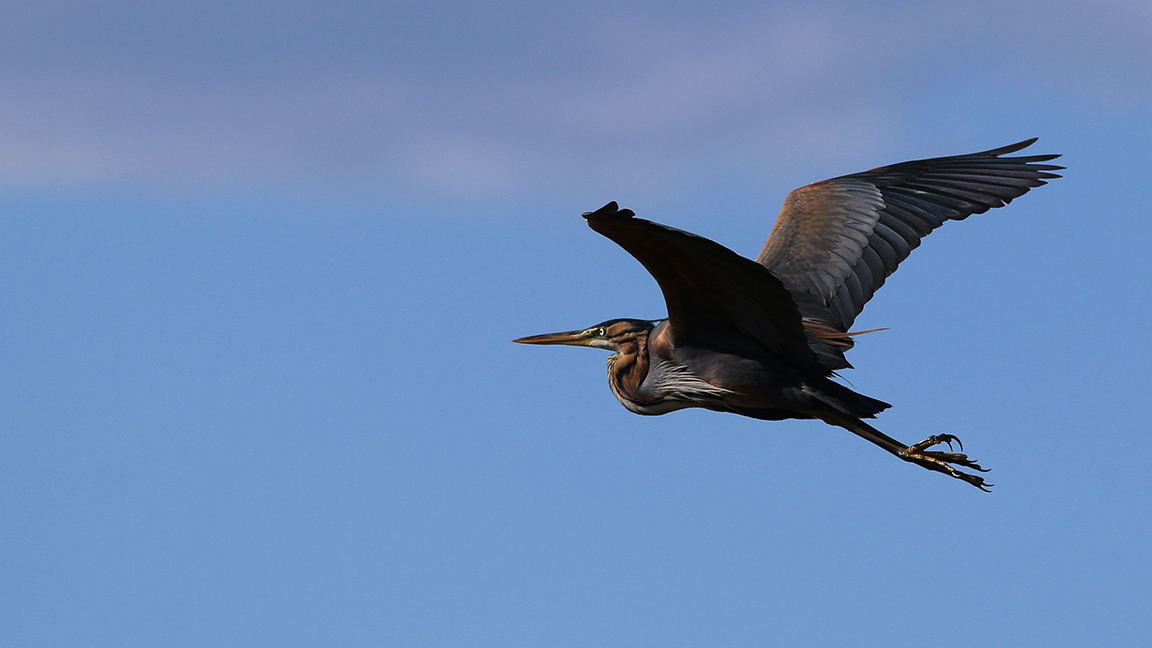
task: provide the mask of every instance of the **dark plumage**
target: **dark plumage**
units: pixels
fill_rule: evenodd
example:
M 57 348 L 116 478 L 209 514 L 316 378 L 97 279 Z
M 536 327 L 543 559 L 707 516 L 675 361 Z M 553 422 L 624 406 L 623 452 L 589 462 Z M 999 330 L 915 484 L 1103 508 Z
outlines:
M 1031 145 L 1035 139 L 980 153 L 907 162 L 806 185 L 790 194 L 757 261 L 749 260 L 708 239 L 638 218 L 614 202 L 584 215 L 590 227 L 623 247 L 653 275 L 665 296 L 669 318 L 659 321 L 615 319 L 584 330 L 520 338 L 517 343 L 593 346 L 615 351 L 609 359 L 610 388 L 623 405 L 639 414 L 660 414 L 688 407 L 700 407 L 768 420 L 817 418 L 852 431 L 903 459 L 986 488 L 983 478 L 957 468 L 983 469 L 964 454 L 930 450 L 935 445 L 959 440 L 949 435 L 934 436 L 912 446 L 899 443 L 863 422 L 890 406 L 832 381 L 833 370 L 850 367 L 844 355 L 853 345 L 851 326 L 870 298 L 928 233 L 948 220 L 960 220 L 1005 204 L 1051 179 L 1061 167 L 1043 163 L 1058 155 L 1002 157 Z

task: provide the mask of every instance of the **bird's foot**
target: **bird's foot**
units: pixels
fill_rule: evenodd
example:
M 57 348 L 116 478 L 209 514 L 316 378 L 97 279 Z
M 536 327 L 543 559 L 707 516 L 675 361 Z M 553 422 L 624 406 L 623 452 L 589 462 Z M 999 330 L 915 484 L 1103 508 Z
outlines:
M 905 460 L 965 481 L 988 493 L 992 484 L 988 483 L 980 476 L 960 471 L 955 466 L 968 468 L 981 472 L 989 472 L 977 463 L 961 453 L 934 451 L 927 449 L 945 442 L 951 451 L 954 442 L 963 450 L 962 444 L 957 437 L 947 434 L 932 436 L 899 452 L 899 456 Z

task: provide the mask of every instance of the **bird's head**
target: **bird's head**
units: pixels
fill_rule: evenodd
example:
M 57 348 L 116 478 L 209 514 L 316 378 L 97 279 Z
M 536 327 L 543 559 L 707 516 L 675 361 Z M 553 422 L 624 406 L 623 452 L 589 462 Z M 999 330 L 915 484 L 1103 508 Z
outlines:
M 655 326 L 655 321 L 631 319 L 616 319 L 606 321 L 586 329 L 538 335 L 515 339 L 516 343 L 547 345 L 569 345 L 601 348 L 619 352 L 631 342 L 635 342 L 638 337 L 647 335 Z

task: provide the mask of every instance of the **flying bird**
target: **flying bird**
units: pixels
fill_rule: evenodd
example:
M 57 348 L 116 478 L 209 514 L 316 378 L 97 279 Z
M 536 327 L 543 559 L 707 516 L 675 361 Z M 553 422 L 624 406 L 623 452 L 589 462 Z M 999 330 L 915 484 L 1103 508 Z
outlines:
M 518 343 L 586 346 L 610 350 L 608 369 L 610 390 L 628 410 L 653 416 L 693 406 L 765 420 L 816 419 L 848 430 L 904 460 L 965 481 L 985 491 L 991 485 L 975 472 L 988 472 L 964 453 L 958 438 L 949 434 L 933 435 L 914 445 L 903 444 L 864 422 L 891 405 L 856 392 L 833 380 L 836 370 L 852 367 L 844 356 L 861 332 L 849 330 L 865 305 L 922 239 L 943 223 L 1001 207 L 1057 175 L 1063 167 L 1043 163 L 1060 155 L 1005 156 L 1031 146 L 1035 138 L 989 151 L 906 162 L 810 184 L 790 193 L 759 256 L 753 261 L 703 237 L 643 219 L 613 202 L 583 216 L 591 228 L 624 248 L 654 276 L 664 296 L 669 316 L 664 320 L 612 319 L 585 329 L 520 338 Z

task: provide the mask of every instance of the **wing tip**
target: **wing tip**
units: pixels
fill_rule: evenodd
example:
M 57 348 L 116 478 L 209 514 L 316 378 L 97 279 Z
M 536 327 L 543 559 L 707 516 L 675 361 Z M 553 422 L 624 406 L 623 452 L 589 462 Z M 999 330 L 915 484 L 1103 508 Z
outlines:
M 583 218 L 590 220 L 604 218 L 630 218 L 635 216 L 635 212 L 629 209 L 620 209 L 616 201 L 612 201 L 602 207 L 592 212 L 586 212 L 582 214 Z
M 1012 144 L 976 154 L 977 155 L 990 155 L 995 157 L 999 157 L 1007 154 L 1017 152 L 1029 147 L 1040 139 L 1037 137 L 1034 137 Z M 1030 156 L 1026 158 L 1009 158 L 1022 160 L 1028 162 L 1039 162 L 1051 160 L 1061 157 L 1061 154 L 1044 154 L 1042 155 Z M 1058 169 L 1062 169 L 1065 167 L 1054 167 Z

